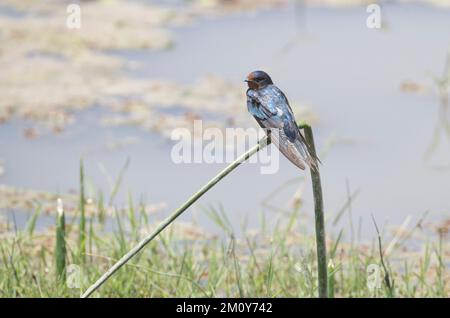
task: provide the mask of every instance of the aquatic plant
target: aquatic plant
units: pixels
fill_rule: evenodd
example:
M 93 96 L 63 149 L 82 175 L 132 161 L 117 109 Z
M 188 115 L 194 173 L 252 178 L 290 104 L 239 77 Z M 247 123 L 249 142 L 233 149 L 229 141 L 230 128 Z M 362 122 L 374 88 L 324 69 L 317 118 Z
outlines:
M 57 204 L 57 209 L 56 232 L 55 258 L 56 264 L 56 273 L 58 282 L 63 283 L 64 285 L 66 278 L 66 244 L 65 239 L 66 235 L 65 222 L 65 218 L 63 204 L 62 200 L 58 197 Z

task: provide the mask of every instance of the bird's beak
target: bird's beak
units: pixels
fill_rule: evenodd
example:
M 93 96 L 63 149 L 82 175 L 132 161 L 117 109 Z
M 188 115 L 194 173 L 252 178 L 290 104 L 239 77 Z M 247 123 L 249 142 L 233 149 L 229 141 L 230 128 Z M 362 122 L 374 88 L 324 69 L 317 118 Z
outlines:
M 246 79 L 243 81 L 248 83 L 249 81 L 250 80 Z

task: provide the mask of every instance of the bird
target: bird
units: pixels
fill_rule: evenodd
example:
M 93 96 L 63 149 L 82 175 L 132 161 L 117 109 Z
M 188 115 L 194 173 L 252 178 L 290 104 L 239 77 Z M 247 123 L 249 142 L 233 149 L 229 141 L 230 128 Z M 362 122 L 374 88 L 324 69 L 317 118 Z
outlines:
M 250 73 L 244 81 L 249 86 L 246 92 L 247 100 L 247 107 L 250 114 L 255 118 L 257 122 L 266 132 L 267 136 L 270 140 L 286 158 L 290 160 L 294 165 L 303 170 L 308 166 L 311 169 L 317 171 L 320 160 L 306 140 L 298 126 L 293 113 L 286 96 L 273 82 L 270 76 L 264 71 L 258 70 Z

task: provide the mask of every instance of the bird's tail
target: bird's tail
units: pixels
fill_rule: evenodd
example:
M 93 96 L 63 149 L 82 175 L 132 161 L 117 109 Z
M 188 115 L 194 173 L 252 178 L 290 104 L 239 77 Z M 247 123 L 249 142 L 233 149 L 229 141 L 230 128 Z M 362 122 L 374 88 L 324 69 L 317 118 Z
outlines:
M 274 133 L 273 130 L 270 136 L 271 140 L 280 151 L 282 153 L 295 165 L 299 168 L 303 170 L 308 166 L 313 170 L 318 171 L 318 163 L 321 163 L 319 159 L 315 154 L 312 148 L 306 141 L 300 131 L 299 134 L 301 136 L 292 142 L 286 137 L 282 130 L 278 133 Z
M 318 171 L 318 164 L 322 162 L 320 160 L 317 156 L 311 145 L 308 143 L 301 133 L 300 134 L 300 139 L 295 140 L 295 145 L 298 150 L 302 155 L 303 159 L 308 166 L 313 170 Z

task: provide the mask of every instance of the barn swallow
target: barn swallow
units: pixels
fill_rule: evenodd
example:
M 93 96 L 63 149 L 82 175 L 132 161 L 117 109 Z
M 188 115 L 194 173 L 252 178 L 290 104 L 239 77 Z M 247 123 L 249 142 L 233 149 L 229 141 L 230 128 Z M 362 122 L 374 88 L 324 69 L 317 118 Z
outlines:
M 285 156 L 295 165 L 300 169 L 304 170 L 307 164 L 311 169 L 317 170 L 319 160 L 312 150 L 299 129 L 288 101 L 285 95 L 273 82 L 269 75 L 263 71 L 254 71 L 248 75 L 245 81 L 248 85 L 247 96 L 247 107 L 250 114 L 254 116 L 259 125 L 266 130 L 266 134 L 279 150 Z

